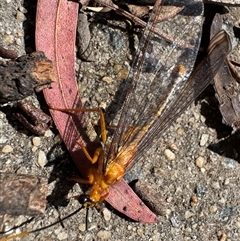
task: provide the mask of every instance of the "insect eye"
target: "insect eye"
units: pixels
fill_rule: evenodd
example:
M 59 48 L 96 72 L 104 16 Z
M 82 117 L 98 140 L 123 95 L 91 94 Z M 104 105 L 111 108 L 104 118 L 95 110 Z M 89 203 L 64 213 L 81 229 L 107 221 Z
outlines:
M 79 203 L 85 206 L 87 204 L 90 202 L 91 202 L 90 196 L 85 194 L 81 194 L 78 199 Z

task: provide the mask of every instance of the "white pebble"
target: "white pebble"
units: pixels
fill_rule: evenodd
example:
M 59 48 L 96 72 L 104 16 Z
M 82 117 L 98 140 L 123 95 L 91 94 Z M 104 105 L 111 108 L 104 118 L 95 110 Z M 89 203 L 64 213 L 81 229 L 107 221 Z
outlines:
M 110 77 L 106 76 L 102 78 L 103 81 L 107 83 L 108 83 L 108 84 L 113 82 L 113 79 Z
M 13 35 L 9 35 L 7 34 L 3 36 L 2 41 L 3 43 L 8 44 L 12 44 L 13 43 L 15 39 Z
M 20 38 L 16 38 L 15 41 L 18 46 L 22 46 L 22 40 Z
M 175 159 L 175 155 L 170 149 L 166 149 L 164 152 L 164 154 L 169 161 L 174 160 Z
M 78 228 L 80 232 L 84 232 L 86 229 L 86 223 L 81 223 L 78 227 Z
M 44 136 L 46 137 L 50 137 L 54 135 L 52 131 L 49 129 L 45 132 Z
M 211 186 L 212 188 L 216 189 L 220 189 L 220 184 L 217 182 L 213 182 Z
M 68 238 L 68 234 L 65 232 L 60 232 L 60 234 L 59 232 L 57 236 L 58 240 L 63 240 Z
M 216 205 L 213 205 L 209 207 L 209 212 L 212 213 L 216 213 L 217 209 L 218 209 Z
M 178 152 L 179 150 L 179 148 L 174 144 L 173 143 L 170 147 L 171 150 L 174 151 Z
M 200 142 L 200 146 L 205 146 L 207 144 L 209 137 L 209 135 L 207 134 L 202 134 Z
M 37 147 L 38 145 L 39 147 L 41 143 L 41 139 L 38 137 L 34 137 L 32 140 L 33 145 Z
M 205 162 L 205 160 L 202 156 L 198 156 L 200 157 L 197 157 L 196 162 L 196 166 L 200 168 L 202 168 Z
M 104 208 L 102 214 L 103 212 L 103 216 L 106 221 L 110 221 L 111 217 L 111 212 L 106 208 Z
M 186 211 L 185 214 L 185 218 L 187 219 L 195 215 L 193 214 L 195 213 L 188 211 Z
M 34 153 L 39 149 L 35 146 L 32 147 L 32 152 Z
M 229 185 L 230 181 L 227 177 L 224 182 L 224 185 Z
M 27 13 L 28 12 L 27 9 L 22 6 L 20 6 L 19 9 L 22 13 Z
M 47 159 L 45 154 L 41 149 L 38 154 L 38 164 L 41 165 L 39 166 L 43 168 L 47 163 Z
M 26 20 L 26 18 L 24 14 L 22 12 L 18 11 L 17 10 L 16 19 L 21 22 L 22 22 Z
M 6 145 L 2 148 L 2 152 L 5 153 L 9 153 L 13 151 L 13 149 L 10 145 Z
M 238 221 L 235 223 L 235 227 L 238 229 L 240 229 L 240 221 Z
M 97 237 L 102 240 L 108 240 L 111 236 L 111 232 L 105 230 L 101 230 L 97 233 Z

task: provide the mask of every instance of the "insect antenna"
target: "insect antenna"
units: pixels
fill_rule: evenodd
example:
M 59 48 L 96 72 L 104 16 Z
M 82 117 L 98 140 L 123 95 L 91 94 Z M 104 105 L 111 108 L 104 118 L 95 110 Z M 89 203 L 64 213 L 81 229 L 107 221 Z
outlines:
M 88 228 L 88 219 L 89 211 L 89 207 L 87 207 L 86 210 L 85 225 L 85 229 L 87 232 Z
M 84 208 L 83 204 L 82 206 L 73 212 L 63 218 L 62 219 L 48 225 L 31 231 L 27 231 L 19 233 L 20 234 L 11 235 L 6 237 L 0 238 L 0 241 L 6 241 L 11 240 L 17 238 L 24 237 L 32 233 L 39 232 L 46 229 L 51 227 L 59 223 L 60 222 L 62 222 L 67 219 L 79 212 L 82 208 Z

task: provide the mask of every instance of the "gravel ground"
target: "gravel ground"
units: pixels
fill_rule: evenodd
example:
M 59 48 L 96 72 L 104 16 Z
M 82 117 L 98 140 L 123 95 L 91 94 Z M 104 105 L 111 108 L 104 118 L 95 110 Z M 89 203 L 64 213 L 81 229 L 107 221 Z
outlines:
M 147 152 L 143 161 L 138 163 L 126 176 L 127 181 L 139 179 L 150 187 L 153 192 L 160 193 L 163 198 L 158 224 L 145 225 L 127 219 L 107 205 L 103 214 L 94 209 L 90 209 L 88 218 L 89 229 L 85 232 L 85 210 L 64 221 L 63 225 L 58 224 L 53 227 L 30 235 L 22 240 L 158 240 L 171 240 L 186 241 L 190 240 L 205 241 L 240 241 L 239 193 L 240 185 L 240 162 L 239 131 L 231 135 L 231 129 L 223 125 L 217 102 L 214 96 L 213 88 L 209 87 L 177 120 L 164 134 L 161 139 L 153 143 L 152 148 Z M 42 217 L 38 217 L 15 231 L 30 230 L 47 225 L 69 214 L 78 208 L 79 204 L 71 197 L 82 192 L 78 185 L 73 185 L 66 181 L 66 177 L 73 175 L 76 170 L 62 142 L 55 129 L 47 131 L 46 135 L 38 138 L 24 129 L 18 122 L 11 117 L 12 105 L 0 108 L 0 172 L 38 175 L 49 179 L 49 192 L 47 209 Z M 123 80 L 133 54 L 129 49 L 129 44 L 137 37 L 128 33 L 126 23 L 122 21 L 99 22 L 95 21 L 91 26 L 94 62 L 83 62 L 76 59 L 76 69 L 81 95 L 86 107 L 106 106 L 108 120 L 112 120 L 112 111 L 115 107 L 112 101 L 115 94 Z M 21 55 L 34 49 L 34 14 L 36 1 L 8 0 L 0 0 L 0 42 L 2 46 L 16 50 Z M 9 227 L 19 225 L 30 218 L 25 216 L 13 217 L 9 215 L 2 215 L 0 219 L 0 229 L 5 230 Z M 237 21 L 235 17 L 240 11 L 237 7 L 231 7 L 224 20 L 229 26 Z M 29 98 L 37 105 L 45 107 L 41 96 Z M 207 6 L 206 17 L 208 21 L 213 8 Z M 93 114 L 89 114 L 91 121 L 97 117 Z M 121 47 L 125 51 L 116 51 Z M 233 57 L 239 60 L 239 54 Z M 216 5 L 214 9 L 221 11 Z M 240 53 L 239 47 L 235 54 Z M 44 166 L 45 159 L 48 165 Z

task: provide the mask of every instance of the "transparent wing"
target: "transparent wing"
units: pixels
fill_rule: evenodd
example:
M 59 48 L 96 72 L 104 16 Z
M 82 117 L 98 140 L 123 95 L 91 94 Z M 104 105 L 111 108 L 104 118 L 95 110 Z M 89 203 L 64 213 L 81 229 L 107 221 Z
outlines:
M 127 96 L 121 111 L 120 119 L 112 140 L 106 160 L 114 160 L 121 147 L 121 152 L 132 143 L 137 146 L 141 144 L 144 148 L 148 148 L 152 142 L 144 141 L 149 139 L 150 135 L 152 139 L 154 134 L 159 128 L 153 123 L 159 123 L 159 118 L 179 96 L 193 68 L 198 51 L 201 35 L 203 6 L 202 1 L 197 0 L 187 1 L 164 1 L 169 4 L 173 3 L 185 7 L 182 11 L 171 19 L 158 23 L 158 16 L 162 9 L 160 0 L 157 0 L 143 35 L 128 78 L 127 91 Z M 163 34 L 155 34 L 152 30 L 153 27 Z

